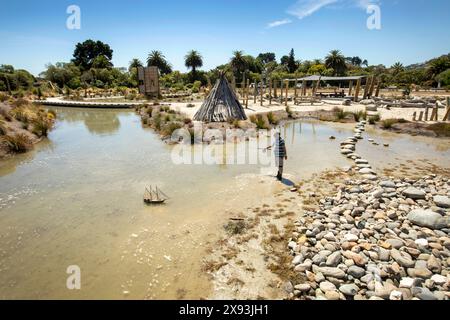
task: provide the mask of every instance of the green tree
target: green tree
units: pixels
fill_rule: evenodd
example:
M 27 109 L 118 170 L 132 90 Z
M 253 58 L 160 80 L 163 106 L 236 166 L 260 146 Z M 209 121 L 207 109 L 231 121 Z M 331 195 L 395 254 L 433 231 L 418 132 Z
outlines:
M 291 49 L 291 50 L 288 56 L 286 63 L 287 67 L 289 71 L 289 73 L 295 73 L 298 67 L 298 64 L 296 60 L 295 61 L 295 56 L 294 49 Z
M 237 78 L 237 81 L 241 81 L 243 73 L 248 69 L 248 58 L 247 60 L 243 52 L 244 51 L 234 51 L 230 63 L 231 68 L 234 74 Z
M 325 61 L 326 68 L 333 69 L 334 71 L 333 75 L 338 76 L 344 75 L 347 69 L 345 58 L 339 50 L 333 50 L 326 56 Z
M 203 60 L 201 54 L 194 50 L 190 50 L 185 57 L 185 65 L 188 69 L 190 68 L 192 69 L 192 73 L 195 74 L 197 68 L 199 68 L 203 66 Z
M 133 69 L 137 69 L 139 67 L 143 67 L 143 64 L 139 59 L 135 58 L 131 60 L 129 64 L 129 69 L 128 69 L 130 73 Z
M 109 59 L 103 55 L 99 55 L 94 59 L 92 64 L 92 68 L 103 69 L 108 69 L 112 67 L 113 66 Z
M 149 53 L 147 60 L 147 66 L 154 66 L 158 67 L 159 71 L 160 71 L 161 75 L 165 75 L 171 73 L 172 71 L 171 65 L 169 63 L 166 59 L 162 52 L 157 50 L 154 50 Z
M 257 57 L 257 59 L 261 61 L 263 64 L 267 64 L 271 62 L 275 62 L 276 61 L 276 57 L 275 53 L 269 52 L 265 53 L 260 53 Z
M 397 75 L 404 71 L 404 67 L 402 63 L 398 62 L 396 62 L 396 63 L 392 65 L 391 70 L 392 68 L 392 73 L 395 75 Z
M 113 51 L 108 44 L 106 44 L 100 41 L 94 41 L 90 39 L 82 43 L 78 43 L 75 48 L 72 61 L 76 66 L 79 66 L 82 71 L 89 70 L 92 66 L 95 59 L 100 56 L 104 56 L 107 60 L 111 61 L 113 53 Z

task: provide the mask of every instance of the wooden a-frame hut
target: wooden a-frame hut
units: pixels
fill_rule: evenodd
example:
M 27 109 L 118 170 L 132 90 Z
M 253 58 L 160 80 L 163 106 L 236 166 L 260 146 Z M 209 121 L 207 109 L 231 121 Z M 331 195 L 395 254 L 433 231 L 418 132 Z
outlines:
M 246 120 L 247 118 L 245 114 L 244 109 L 240 103 L 233 90 L 230 86 L 224 74 L 222 73 L 206 99 L 200 108 L 194 116 L 194 121 L 215 122 L 225 122 L 231 120 Z

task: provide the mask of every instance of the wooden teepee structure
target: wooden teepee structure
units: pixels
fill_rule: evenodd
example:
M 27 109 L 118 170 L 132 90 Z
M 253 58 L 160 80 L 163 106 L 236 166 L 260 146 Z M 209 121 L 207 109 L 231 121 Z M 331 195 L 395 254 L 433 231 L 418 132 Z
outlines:
M 231 120 L 246 120 L 247 118 L 243 108 L 233 90 L 230 86 L 223 73 L 222 73 L 211 91 L 201 107 L 194 116 L 194 120 L 208 122 L 225 122 Z

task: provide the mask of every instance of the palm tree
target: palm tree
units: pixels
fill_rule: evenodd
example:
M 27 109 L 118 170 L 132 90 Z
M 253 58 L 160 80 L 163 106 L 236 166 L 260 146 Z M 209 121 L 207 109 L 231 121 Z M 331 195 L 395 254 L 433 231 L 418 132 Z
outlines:
M 155 50 L 154 50 L 149 53 L 147 60 L 147 66 L 154 66 L 158 67 L 162 75 L 164 75 L 172 72 L 171 66 L 170 65 L 161 51 Z
M 368 60 L 366 59 L 364 59 L 362 63 L 362 65 L 368 67 L 369 65 Z
M 131 60 L 129 64 L 129 71 L 130 71 L 134 68 L 143 67 L 143 64 L 140 60 L 136 58 L 135 58 Z
M 203 66 L 203 60 L 201 55 L 195 50 L 190 50 L 185 57 L 185 66 L 192 69 L 192 73 L 195 74 L 196 70 L 196 68 L 199 68 Z
M 233 54 L 233 56 L 230 61 L 230 65 L 233 71 L 233 72 L 238 74 L 244 72 L 247 68 L 247 61 L 243 52 L 244 51 L 234 51 Z
M 343 75 L 345 72 L 347 67 L 345 58 L 339 50 L 333 50 L 326 56 L 325 60 L 325 64 L 327 68 L 332 68 L 334 71 L 334 75 Z
M 398 62 L 397 62 L 393 65 L 392 66 L 393 74 L 396 75 L 403 71 L 404 69 L 404 67 L 402 63 Z

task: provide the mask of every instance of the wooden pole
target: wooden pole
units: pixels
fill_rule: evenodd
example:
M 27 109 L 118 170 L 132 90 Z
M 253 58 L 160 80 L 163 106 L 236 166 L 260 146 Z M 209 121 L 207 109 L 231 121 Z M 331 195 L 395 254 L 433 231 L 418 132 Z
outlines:
M 242 94 L 243 104 L 245 104 L 246 88 L 246 82 L 245 71 L 243 75 L 242 88 Z
M 349 86 L 349 91 L 348 95 L 351 96 L 353 87 L 353 81 L 350 81 Z
M 250 79 L 247 79 L 246 88 L 246 100 L 245 107 L 248 108 L 249 99 L 249 95 L 250 87 L 249 89 L 250 83 Z
M 298 81 L 296 77 L 294 85 L 294 106 L 297 102 L 297 98 L 298 96 L 297 89 Z
M 371 98 L 373 95 L 374 90 L 375 86 L 375 82 L 376 82 L 375 76 L 372 76 L 370 89 L 369 92 L 368 96 Z
M 257 83 L 255 80 L 254 85 L 254 104 L 256 104 L 257 100 Z
M 272 103 L 272 81 L 273 80 L 269 79 L 269 107 Z
M 263 83 L 261 80 L 260 86 L 261 84 L 260 91 L 260 105 L 263 106 Z
M 425 119 L 423 120 L 428 121 L 429 112 L 429 108 L 427 105 L 425 108 Z
M 306 92 L 307 88 L 306 89 L 307 83 L 304 79 L 302 82 L 302 96 L 306 96 Z
M 366 99 L 370 88 L 371 82 L 371 77 L 368 77 L 366 81 L 366 83 L 364 87 L 363 98 L 364 101 Z
M 379 95 L 381 87 L 382 81 L 381 83 L 381 78 L 378 78 L 377 83 L 377 88 L 375 93 L 375 97 L 379 97 Z
M 273 80 L 274 90 L 274 98 L 277 98 L 278 97 L 277 90 L 277 81 L 275 80 Z
M 418 121 L 423 121 L 423 117 L 424 113 L 423 111 L 420 111 L 419 117 Z
M 288 96 L 289 84 L 289 80 L 286 80 L 286 84 L 285 82 L 286 88 L 285 101 L 285 105 L 288 106 Z
M 283 99 L 283 82 L 281 79 L 280 84 L 280 101 L 282 105 Z
M 430 116 L 430 121 L 437 121 L 438 108 L 438 104 L 436 101 L 436 106 L 433 108 L 432 109 L 431 118 Z
M 446 112 L 443 118 L 443 121 L 447 121 L 450 120 L 450 97 L 447 97 L 447 107 Z
M 355 92 L 355 96 L 354 101 L 357 102 L 358 102 L 359 98 L 359 94 L 361 85 L 361 79 L 359 79 L 358 78 Z
M 416 121 L 417 113 L 418 112 L 414 112 L 413 114 L 412 121 Z

